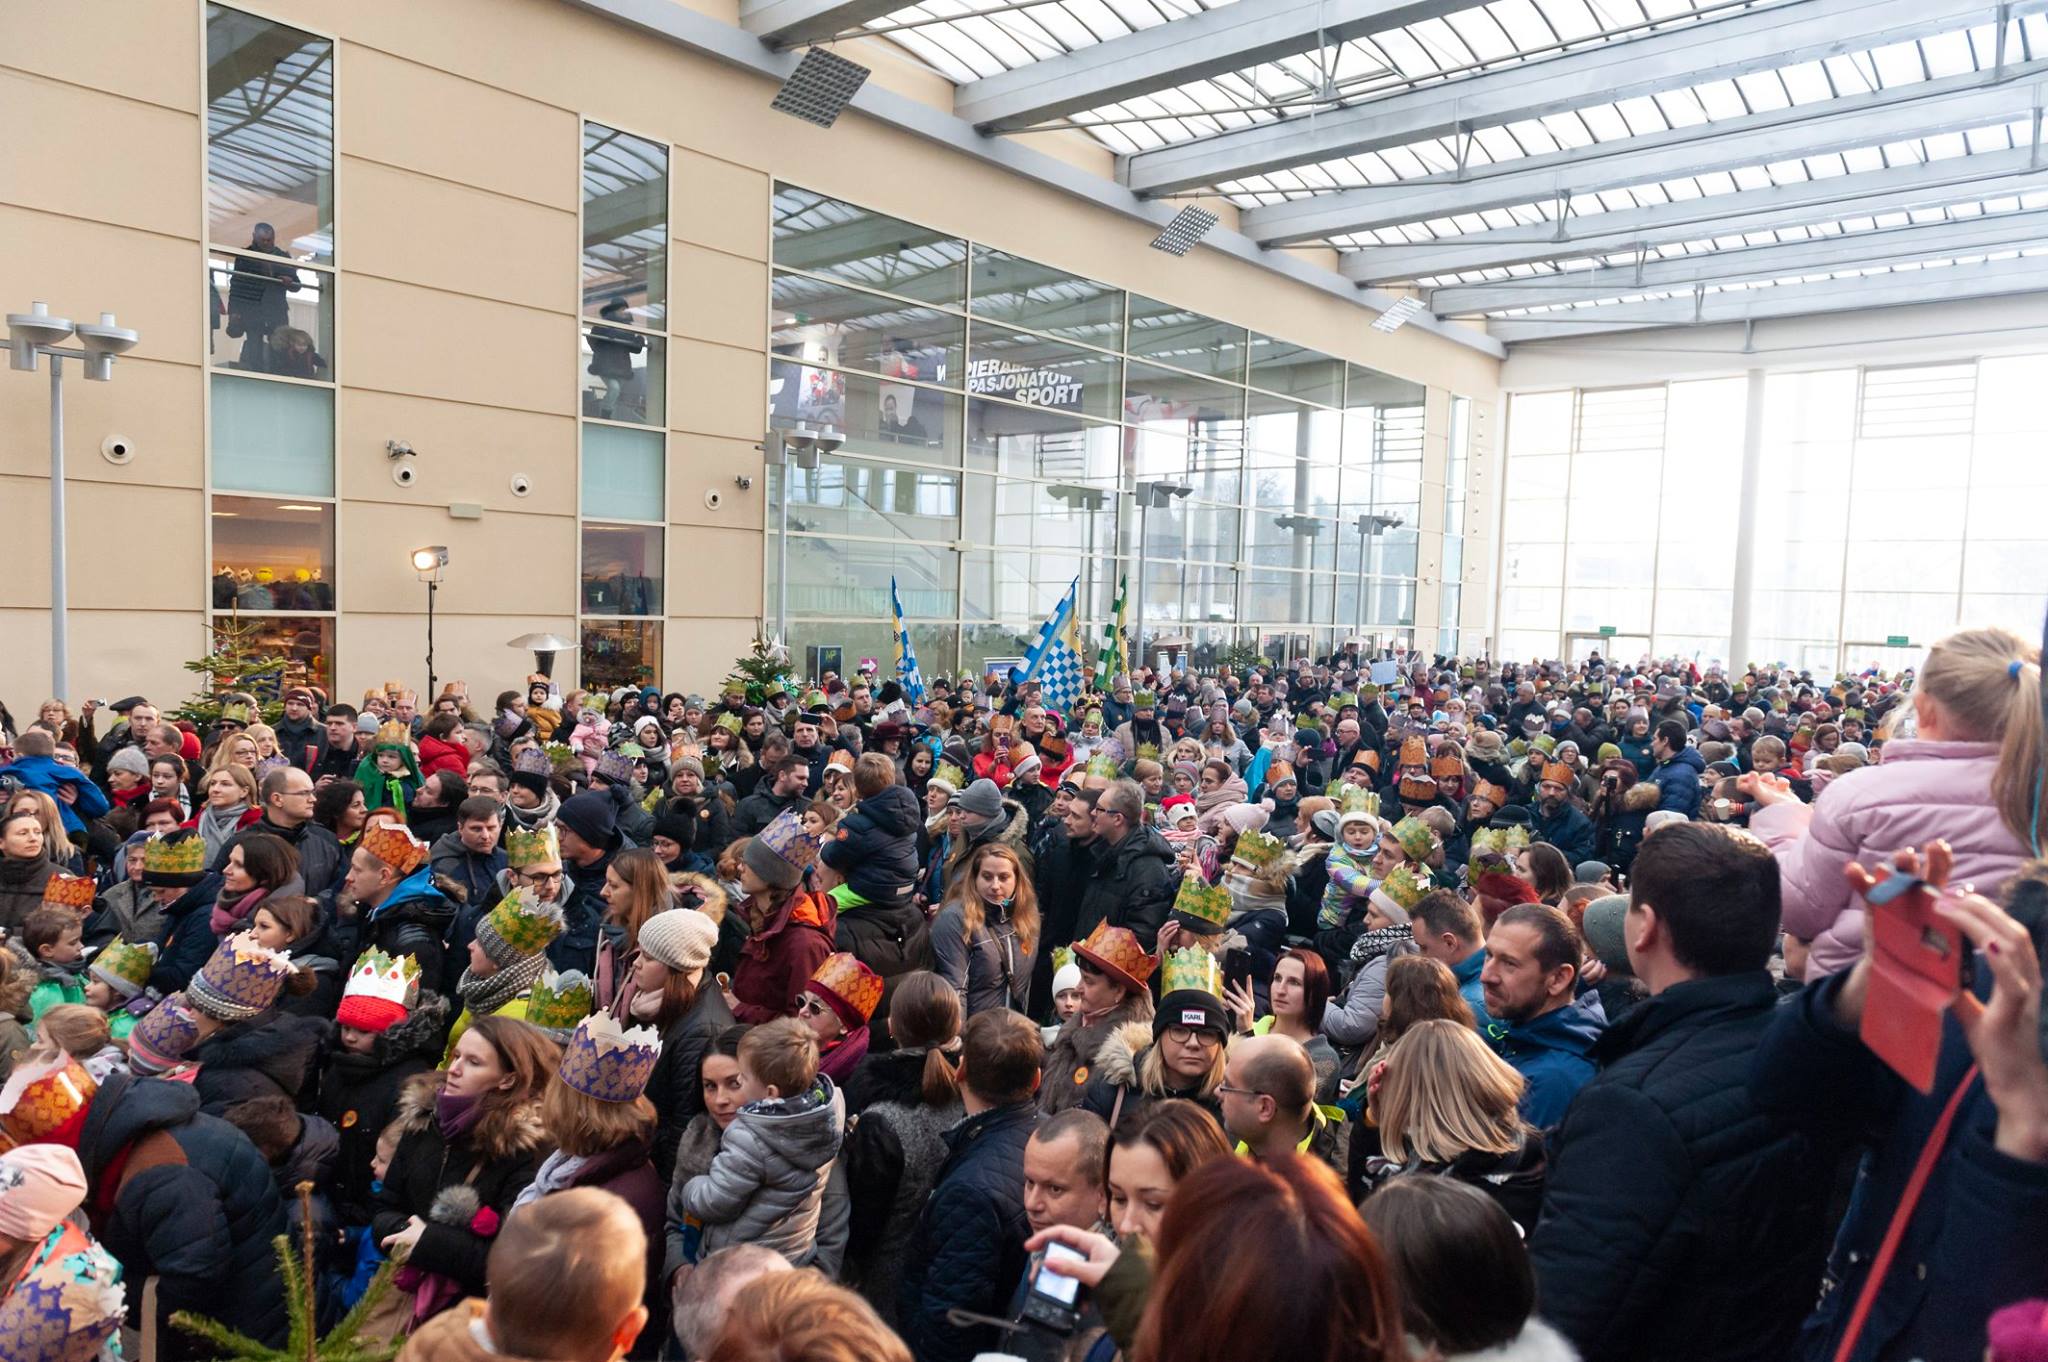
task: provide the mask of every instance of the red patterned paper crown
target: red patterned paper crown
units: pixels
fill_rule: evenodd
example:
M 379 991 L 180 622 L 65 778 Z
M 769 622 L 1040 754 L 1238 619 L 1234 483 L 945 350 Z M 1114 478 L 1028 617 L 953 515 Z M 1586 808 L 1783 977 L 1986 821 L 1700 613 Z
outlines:
M 0 1132 L 16 1145 L 43 1142 L 74 1144 L 98 1086 L 80 1063 L 66 1053 L 54 1057 L 20 1061 L 0 1094 Z
M 823 996 L 848 1027 L 855 1028 L 868 1022 L 879 1004 L 883 990 L 882 978 L 848 952 L 836 952 L 825 957 L 809 981 L 810 988 Z
M 378 860 L 391 867 L 402 877 L 414 873 L 428 858 L 429 847 L 410 832 L 404 825 L 385 821 L 363 833 L 361 847 Z
M 1111 976 L 1122 986 L 1132 991 L 1143 991 L 1158 962 L 1155 958 L 1145 953 L 1135 934 L 1126 928 L 1110 926 L 1106 920 L 1099 923 L 1086 939 L 1075 945 L 1076 955 Z
M 572 1089 L 601 1102 L 630 1103 L 641 1096 L 661 1056 L 661 1034 L 649 1027 L 622 1029 L 616 1019 L 601 1013 L 584 1018 L 569 1039 L 559 1070 L 563 1083 Z
M 90 912 L 96 896 L 95 881 L 89 877 L 59 873 L 51 875 L 46 883 L 41 900 L 46 906 L 60 907 L 80 913 Z

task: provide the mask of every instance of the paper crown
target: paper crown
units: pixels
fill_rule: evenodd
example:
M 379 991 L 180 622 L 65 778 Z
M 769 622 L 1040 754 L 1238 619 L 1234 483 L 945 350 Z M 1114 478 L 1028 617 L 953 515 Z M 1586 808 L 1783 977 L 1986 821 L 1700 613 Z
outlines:
M 1331 697 L 1330 703 L 1333 708 L 1340 710 L 1347 707 L 1358 707 L 1358 694 L 1351 692 L 1339 692 Z
M 1145 953 L 1136 936 L 1127 928 L 1111 927 L 1106 920 L 1098 923 L 1086 939 L 1074 945 L 1076 955 L 1110 976 L 1129 991 L 1142 992 L 1158 963 L 1153 957 Z
M 1239 835 L 1231 858 L 1232 862 L 1254 872 L 1265 869 L 1286 853 L 1285 843 L 1279 838 L 1258 830 L 1248 830 Z
M 1428 761 L 1427 741 L 1419 735 L 1411 735 L 1402 741 L 1399 756 L 1399 764 L 1403 767 L 1419 767 L 1426 766 Z
M 574 1028 L 595 1009 L 593 984 L 583 972 L 573 970 L 559 973 L 547 968 L 533 985 L 527 1003 L 525 1019 L 560 1042 L 566 1042 Z
M 198 1043 L 198 1024 L 185 993 L 177 992 L 167 997 L 138 1021 L 128 1040 L 130 1067 L 145 1075 L 162 1074 L 175 1065 Z
M 564 911 L 558 903 L 541 901 L 532 887 L 521 886 L 513 889 L 479 920 L 476 929 L 476 938 L 490 958 L 502 967 L 541 954 L 565 929 Z
M 197 833 L 155 835 L 145 844 L 144 883 L 172 887 L 194 885 L 203 877 L 205 865 L 205 846 L 203 840 Z
M 1451 750 L 1443 750 L 1433 757 L 1429 764 L 1430 774 L 1439 781 L 1455 780 L 1463 776 L 1464 770 L 1464 762 L 1461 754 Z
M 784 809 L 756 837 L 763 847 L 801 873 L 809 869 L 819 856 L 821 839 L 805 829 L 799 816 L 792 810 Z
M 1398 782 L 1398 796 L 1405 801 L 1420 803 L 1428 803 L 1436 798 L 1438 791 L 1437 783 L 1434 778 L 1426 774 L 1404 774 Z
M 92 977 L 106 984 L 124 999 L 133 999 L 143 992 L 159 957 L 159 947 L 154 943 L 134 943 L 117 939 L 100 950 L 88 968 Z
M 849 1029 L 856 1029 L 869 1021 L 880 1002 L 884 986 L 882 978 L 850 953 L 837 951 L 827 956 L 816 969 L 808 982 L 812 991 L 820 994 Z
M 1528 845 L 1527 831 L 1519 826 L 1501 828 L 1484 828 L 1473 831 L 1470 841 L 1470 853 L 1473 858 L 1508 859 Z
M 1178 991 L 1195 991 L 1208 994 L 1220 1000 L 1223 995 L 1222 971 L 1217 957 L 1199 945 L 1179 947 L 1164 954 L 1162 962 L 1161 988 L 1163 996 Z
M 1357 785 L 1345 784 L 1338 787 L 1337 794 L 1340 825 L 1350 822 L 1376 822 L 1379 811 L 1379 798 L 1377 793 Z
M 1184 924 L 1204 934 L 1212 934 L 1222 931 L 1227 924 L 1233 905 L 1233 898 L 1228 886 L 1207 884 L 1199 873 L 1190 872 L 1183 878 L 1173 906 L 1174 913 L 1185 920 Z
M 42 902 L 47 906 L 60 907 L 81 913 L 90 912 L 96 895 L 95 880 L 85 876 L 75 876 L 59 872 L 50 876 L 43 891 Z
M 234 701 L 222 705 L 219 718 L 221 722 L 238 724 L 246 727 L 252 720 L 252 710 L 248 702 Z
M 553 822 L 531 830 L 514 827 L 506 831 L 505 842 L 508 869 L 522 871 L 544 865 L 559 866 L 562 861 L 557 830 Z
M 599 754 L 592 772 L 593 777 L 614 785 L 625 785 L 630 783 L 633 774 L 631 757 L 620 750 L 610 750 Z
M 1085 773 L 1087 777 L 1110 781 L 1118 779 L 1121 774 L 1120 766 L 1115 757 L 1104 751 L 1098 751 L 1090 756 L 1085 767 Z
M 410 832 L 403 824 L 387 821 L 379 823 L 362 834 L 361 848 L 396 871 L 401 877 L 410 875 L 428 859 L 429 847 Z
M 254 1018 L 273 1006 L 278 994 L 293 968 L 288 956 L 259 945 L 254 932 L 243 932 L 223 940 L 206 964 L 188 985 L 187 995 L 191 1005 L 199 1011 L 226 1023 Z
M 1505 788 L 1497 784 L 1481 780 L 1472 791 L 1472 798 L 1482 799 L 1491 804 L 1496 809 L 1503 807 L 1510 802 L 1511 797 Z
M 1149 690 L 1139 690 L 1132 693 L 1132 704 L 1134 709 L 1152 708 L 1156 706 L 1156 694 Z
M 1269 790 L 1283 783 L 1297 781 L 1297 775 L 1292 765 L 1288 762 L 1276 760 L 1269 764 L 1266 774 L 1266 785 Z
M 96 1362 L 122 1323 L 126 1309 L 119 1261 L 75 1227 L 67 1227 L 57 1236 L 51 1251 L 38 1262 L 33 1255 L 24 1274 L 0 1303 L 0 1357 L 21 1362 Z
M 744 721 L 740 715 L 731 711 L 727 711 L 717 717 L 714 721 L 714 726 L 724 730 L 731 734 L 737 735 L 743 730 Z
M 1568 789 L 1574 784 L 1575 777 L 1571 767 L 1561 762 L 1548 762 L 1541 767 L 1540 781 L 1554 783 L 1564 786 Z
M 74 1145 L 98 1086 L 79 1061 L 64 1053 L 54 1057 L 19 1061 L 0 1094 L 0 1133 L 16 1144 L 47 1142 Z
M 1141 742 L 1136 745 L 1135 752 L 1136 759 L 1156 762 L 1160 759 L 1161 749 L 1157 743 L 1149 742 Z
M 1074 962 L 1075 956 L 1072 944 L 1053 948 L 1051 957 L 1055 974 Z
M 513 755 L 512 769 L 514 774 L 545 777 L 552 774 L 558 763 L 553 749 L 559 747 L 561 756 L 565 758 L 572 755 L 565 744 L 552 743 L 544 747 L 533 746 L 523 747 Z
M 1547 733 L 1542 733 L 1530 740 L 1530 747 L 1548 756 L 1555 751 L 1558 744 L 1556 738 Z
M 405 1018 L 417 1004 L 420 984 L 420 968 L 414 956 L 393 957 L 380 950 L 373 949 L 361 957 L 348 979 L 336 1015 L 339 1024 L 359 1031 L 381 1033 Z
M 948 761 L 940 761 L 936 766 L 928 782 L 938 785 L 957 795 L 971 780 L 965 770 Z
M 253 775 L 259 784 L 272 772 L 289 768 L 291 763 L 282 755 L 275 754 L 258 759 L 253 768 Z
M 1383 895 L 1402 910 L 1404 914 L 1412 910 L 1429 889 L 1429 881 L 1425 875 L 1419 875 L 1410 865 L 1404 864 L 1394 868 L 1373 892 L 1375 897 Z
M 1382 766 L 1380 752 L 1368 747 L 1362 747 L 1353 753 L 1347 762 L 1347 769 L 1354 767 L 1362 767 L 1374 773 L 1378 773 Z
M 558 1071 L 565 1086 L 596 1100 L 611 1103 L 631 1103 L 641 1096 L 661 1056 L 661 1033 L 647 1026 L 624 1029 L 609 1015 L 600 1013 L 584 1018 L 571 1035 Z
M 1393 827 L 1393 834 L 1403 853 L 1410 861 L 1421 862 L 1429 856 L 1437 845 L 1437 838 L 1433 830 L 1419 818 L 1409 816 L 1401 819 Z
M 373 742 L 373 749 L 409 750 L 411 746 L 411 734 L 407 725 L 397 720 L 384 722 L 377 730 Z

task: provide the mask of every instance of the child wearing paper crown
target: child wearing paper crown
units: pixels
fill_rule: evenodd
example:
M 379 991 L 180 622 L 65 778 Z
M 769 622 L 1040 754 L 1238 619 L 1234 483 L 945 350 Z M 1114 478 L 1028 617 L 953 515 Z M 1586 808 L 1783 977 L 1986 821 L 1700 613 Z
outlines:
M 397 1109 L 399 1093 L 406 1081 L 435 1067 L 450 1014 L 448 999 L 422 987 L 418 964 L 411 956 L 394 958 L 375 950 L 363 955 L 348 978 L 337 1012 L 335 1040 L 320 1077 L 318 1111 L 339 1133 L 333 1196 L 337 1215 L 343 1226 L 367 1225 L 372 1211 L 375 1144 Z
M 372 809 L 391 807 L 404 814 L 418 792 L 422 779 L 407 726 L 395 720 L 383 724 L 376 732 L 372 746 L 357 768 L 354 779 L 364 789 L 367 808 Z

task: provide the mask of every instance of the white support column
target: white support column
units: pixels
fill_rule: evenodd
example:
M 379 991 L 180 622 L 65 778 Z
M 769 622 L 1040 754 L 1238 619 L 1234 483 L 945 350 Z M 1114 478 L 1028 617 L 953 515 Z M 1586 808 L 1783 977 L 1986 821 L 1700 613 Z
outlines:
M 1751 600 L 1756 539 L 1756 515 L 1760 489 L 1764 415 L 1765 373 L 1760 367 L 1747 370 L 1745 422 L 1738 504 L 1728 666 L 1731 674 L 1740 675 L 1735 669 L 1747 666 L 1752 650 Z

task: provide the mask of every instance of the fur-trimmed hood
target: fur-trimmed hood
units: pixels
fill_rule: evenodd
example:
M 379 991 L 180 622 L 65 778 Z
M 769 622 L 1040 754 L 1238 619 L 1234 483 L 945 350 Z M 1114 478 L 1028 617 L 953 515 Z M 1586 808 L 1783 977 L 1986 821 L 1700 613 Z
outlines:
M 470 1134 L 471 1143 L 487 1158 L 496 1160 L 541 1154 L 551 1146 L 541 1120 L 537 1102 L 527 1102 L 515 1106 L 498 1108 L 485 1114 Z M 400 1089 L 394 1115 L 403 1135 L 434 1128 L 437 1122 L 436 1103 L 446 1076 L 442 1070 L 413 1076 Z
M 1579 1362 L 1579 1356 L 1570 1344 L 1550 1326 L 1532 1315 L 1514 1340 L 1481 1351 L 1443 1355 L 1443 1362 Z M 1421 1356 L 1425 1350 L 1412 1348 L 1413 1355 Z
M 1150 1022 L 1133 1020 L 1120 1023 L 1102 1044 L 1096 1055 L 1094 1075 L 1112 1086 L 1133 1088 L 1137 1086 L 1137 1060 L 1154 1043 Z

